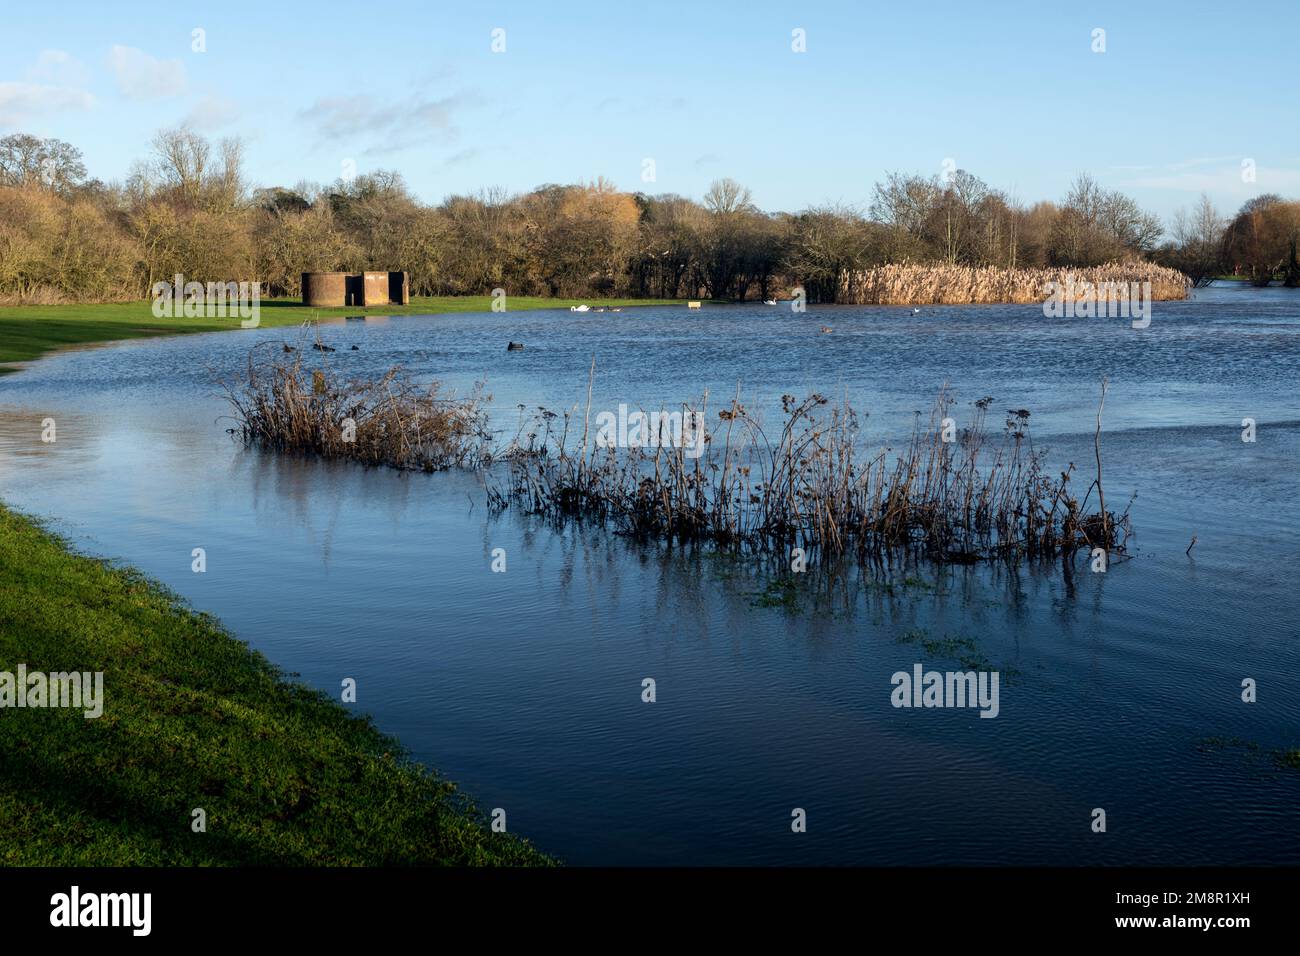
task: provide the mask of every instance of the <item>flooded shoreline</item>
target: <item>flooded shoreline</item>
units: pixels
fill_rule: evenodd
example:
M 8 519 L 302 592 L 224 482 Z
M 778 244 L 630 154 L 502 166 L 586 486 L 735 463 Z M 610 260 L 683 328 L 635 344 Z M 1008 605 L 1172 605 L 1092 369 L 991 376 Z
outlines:
M 672 310 L 627 310 L 615 320 L 537 313 L 339 323 L 321 331 L 359 371 L 405 361 L 413 372 L 463 388 L 486 379 L 496 410 L 577 403 L 593 351 L 608 374 L 594 384 L 598 407 L 677 401 L 706 383 L 723 395 L 748 380 L 759 406 L 806 385 L 849 393 L 871 410 L 862 430 L 874 441 L 907 434 L 917 405 L 946 377 L 967 403 L 986 393 L 1033 412 L 1035 440 L 1060 461 L 1089 462 L 1097 380 L 1112 376 L 1105 431 L 1107 493 L 1125 501 L 1135 490 L 1133 560 L 1065 580 L 1058 565 L 937 569 L 922 562 L 883 576 L 807 575 L 688 548 L 657 546 L 513 512 L 491 515 L 473 476 L 408 474 L 250 452 L 231 441 L 210 373 L 235 368 L 250 342 L 241 332 L 148 341 L 52 358 L 0 381 L 0 499 L 53 522 L 80 546 L 142 567 L 309 684 L 331 691 L 345 675 L 358 680 L 358 708 L 487 806 L 507 808 L 513 829 L 572 863 L 1074 864 L 1295 863 L 1300 853 L 1292 834 L 1300 777 L 1268 756 L 1297 742 L 1298 612 L 1289 572 L 1298 554 L 1294 462 L 1300 450 L 1300 400 L 1284 387 L 1300 355 L 1300 311 L 1294 298 L 1230 291 L 1157 310 L 1145 340 L 1103 323 L 1045 324 L 1039 310 L 947 309 L 909 319 L 901 310 L 835 308 L 835 337 L 753 306 L 685 319 Z M 1003 673 L 999 717 L 981 721 L 968 711 L 893 708 L 890 676 L 917 666 L 950 672 L 968 662 Z M 1253 676 L 1269 706 L 1242 704 L 1239 684 Z M 41 444 L 38 422 L 48 414 L 59 420 L 59 442 Z M 792 807 L 807 809 L 808 832 L 791 841 Z M 1243 444 L 1240 420 L 1258 419 L 1259 441 Z M 1093 834 L 1089 813 L 1105 806 L 1109 832 Z M 208 573 L 190 572 L 192 548 L 206 548 Z M 653 705 L 640 697 L 647 676 L 657 683 Z M 506 552 L 506 572 L 492 572 L 494 550 Z M 527 341 L 527 351 L 506 355 L 506 340 Z

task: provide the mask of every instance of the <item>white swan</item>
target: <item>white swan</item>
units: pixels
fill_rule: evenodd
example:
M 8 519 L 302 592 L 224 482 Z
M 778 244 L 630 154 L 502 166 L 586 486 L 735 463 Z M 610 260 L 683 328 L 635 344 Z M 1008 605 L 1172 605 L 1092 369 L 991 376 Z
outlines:
M 570 309 L 571 312 L 585 312 L 589 311 L 589 306 L 585 304 L 575 306 L 571 306 Z

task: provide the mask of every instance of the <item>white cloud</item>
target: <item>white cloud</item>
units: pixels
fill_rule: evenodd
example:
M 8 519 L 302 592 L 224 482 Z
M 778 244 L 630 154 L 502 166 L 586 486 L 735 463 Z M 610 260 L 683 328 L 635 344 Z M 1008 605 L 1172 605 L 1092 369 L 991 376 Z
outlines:
M 185 70 L 181 60 L 159 60 L 136 48 L 114 45 L 109 51 L 108 64 L 122 93 L 132 99 L 149 99 L 184 94 L 187 84 Z
M 95 107 L 95 99 L 91 94 L 79 88 L 84 84 L 86 73 L 83 65 L 65 51 L 54 49 L 45 49 L 38 54 L 35 64 L 25 71 L 25 80 L 0 80 L 0 127 L 23 127 L 39 121 L 48 115 L 58 112 L 87 110 Z
M 42 115 L 60 111 L 91 109 L 96 102 L 89 93 L 75 89 L 32 83 L 7 81 L 0 83 L 0 126 L 18 126 Z
M 475 148 L 472 148 L 459 151 L 447 158 L 444 165 L 447 167 L 459 166 L 470 162 L 476 159 L 482 154 L 480 149 Z
M 1161 171 L 1152 170 L 1153 174 L 1128 179 L 1120 184 L 1124 188 L 1155 189 L 1198 194 L 1202 192 L 1242 198 L 1265 192 L 1289 194 L 1300 191 L 1300 170 L 1257 165 L 1253 182 L 1242 181 L 1241 157 L 1217 157 L 1219 158 L 1191 160 L 1169 164 Z
M 456 140 L 458 132 L 452 120 L 455 111 L 479 105 L 480 99 L 475 93 L 461 93 L 437 99 L 414 99 L 403 102 L 378 102 L 370 96 L 360 95 L 321 98 L 299 113 L 299 118 L 310 124 L 322 141 L 368 139 L 371 145 L 364 151 L 368 154 L 385 153 L 424 143 L 450 143 Z
M 66 51 L 55 49 L 45 49 L 39 53 L 35 66 L 27 71 L 27 78 L 35 82 L 65 87 L 82 87 L 88 82 L 88 72 L 83 64 Z
M 233 100 L 215 95 L 205 95 L 190 109 L 181 124 L 199 130 L 214 130 L 234 123 L 239 117 L 238 106 Z
M 1168 169 L 1177 170 L 1239 162 L 1240 157 L 1229 155 L 1224 156 L 1195 158 L 1169 164 Z

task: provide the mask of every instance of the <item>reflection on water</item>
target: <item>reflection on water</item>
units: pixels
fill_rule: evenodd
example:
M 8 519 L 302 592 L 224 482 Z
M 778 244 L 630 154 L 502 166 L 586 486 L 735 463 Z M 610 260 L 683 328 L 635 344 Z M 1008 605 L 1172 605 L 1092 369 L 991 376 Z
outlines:
M 0 381 L 0 498 L 43 517 L 84 548 L 141 566 L 308 683 L 335 692 L 344 676 L 358 680 L 358 707 L 542 846 L 578 863 L 1296 863 L 1299 774 L 1275 766 L 1270 751 L 1299 744 L 1296 460 L 1300 460 L 1300 300 L 1285 291 L 1213 291 L 1194 303 L 1159 304 L 1145 337 L 1099 322 L 1051 323 L 1029 308 L 835 309 L 833 337 L 814 334 L 823 319 L 762 309 L 640 310 L 593 318 L 557 312 L 343 321 L 320 331 L 359 372 L 400 361 L 463 388 L 484 377 L 499 406 L 567 406 L 582 397 L 593 352 L 600 364 L 595 401 L 649 405 L 743 385 L 759 406 L 816 387 L 870 409 L 873 438 L 899 440 L 944 380 L 967 402 L 986 394 L 1031 410 L 1052 464 L 1075 461 L 1088 477 L 1098 379 L 1112 377 L 1105 438 L 1108 501 L 1134 493 L 1135 554 L 1103 575 L 1051 566 L 910 567 L 794 576 L 781 566 L 625 540 L 592 528 L 488 511 L 476 476 L 403 474 L 257 454 L 231 442 L 210 375 L 237 370 L 250 342 L 297 334 L 274 329 L 149 341 L 54 357 Z M 949 671 L 967 662 L 1003 673 L 1000 717 L 982 721 L 973 710 L 894 710 L 889 676 L 918 662 Z M 1259 681 L 1259 704 L 1239 701 L 1244 676 Z M 1240 442 L 1241 418 L 1259 420 L 1259 442 Z M 1092 808 L 1107 808 L 1109 833 L 1090 833 Z M 791 808 L 807 809 L 808 833 L 790 833 Z M 190 573 L 192 548 L 207 549 L 207 574 Z M 56 418 L 58 442 L 41 443 L 41 419 Z M 507 573 L 491 573 L 492 549 L 506 549 Z M 643 678 L 656 679 L 656 703 L 641 702 Z M 527 342 L 526 352 L 505 353 L 507 339 Z

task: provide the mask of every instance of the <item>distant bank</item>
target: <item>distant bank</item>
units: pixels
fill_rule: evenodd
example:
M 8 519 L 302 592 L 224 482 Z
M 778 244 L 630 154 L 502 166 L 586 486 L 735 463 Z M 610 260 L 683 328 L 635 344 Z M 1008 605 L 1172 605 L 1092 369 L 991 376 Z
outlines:
M 1141 261 L 1078 269 L 1012 269 L 934 264 L 890 264 L 841 274 L 835 303 L 853 305 L 951 305 L 1044 302 L 1055 286 L 1079 289 L 1086 283 L 1105 292 L 1150 283 L 1149 300 L 1187 299 L 1191 281 L 1179 271 Z M 142 337 L 237 329 L 241 318 L 185 317 L 181 315 L 157 317 L 149 301 L 124 303 L 0 306 L 0 374 L 13 370 L 13 364 L 31 360 L 58 348 Z M 267 299 L 260 301 L 259 327 L 295 326 L 307 320 L 366 314 L 392 315 L 492 311 L 495 298 L 487 295 L 412 297 L 409 303 L 364 307 L 312 308 L 297 300 Z M 586 305 L 598 308 L 686 304 L 686 300 L 621 298 L 588 299 L 510 296 L 504 301 L 509 312 Z M 786 289 L 781 298 L 795 293 Z
M 154 336 L 240 329 L 240 318 L 173 317 L 159 318 L 153 314 L 151 301 L 118 303 L 0 306 L 0 374 L 15 370 L 11 363 L 30 361 L 59 348 Z M 309 308 L 297 300 L 262 299 L 259 323 L 262 327 L 293 326 L 315 318 L 325 319 L 353 315 L 393 315 L 491 311 L 493 300 L 491 296 L 461 296 L 413 297 L 408 305 L 387 305 L 371 308 Z M 663 305 L 684 304 L 684 300 L 642 299 L 571 299 L 512 296 L 506 302 L 510 311 L 562 308 L 584 303 L 608 306 Z

